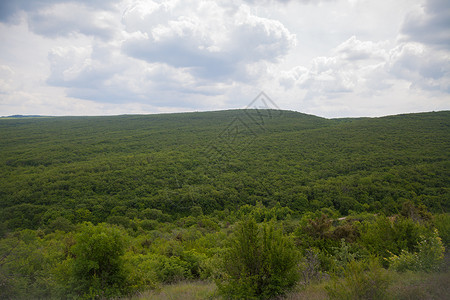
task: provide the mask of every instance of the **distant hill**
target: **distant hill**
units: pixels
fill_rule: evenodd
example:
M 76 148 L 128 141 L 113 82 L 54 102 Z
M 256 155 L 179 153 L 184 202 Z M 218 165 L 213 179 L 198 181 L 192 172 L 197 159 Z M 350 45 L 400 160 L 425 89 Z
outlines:
M 11 116 L 1 117 L 4 118 L 20 118 L 35 117 L 43 117 L 39 115 L 9 115 Z
M 75 222 L 82 220 L 84 214 L 99 222 L 118 210 L 131 217 L 138 209 L 155 208 L 176 216 L 186 215 L 192 206 L 201 206 L 205 213 L 226 209 L 233 210 L 244 204 L 261 203 L 269 207 L 278 204 L 289 207 L 299 214 L 328 206 L 346 214 L 350 211 L 385 212 L 391 214 L 399 210 L 402 202 L 408 200 L 425 205 L 434 212 L 449 211 L 450 202 L 450 112 L 446 111 L 371 118 L 327 119 L 291 111 L 271 110 L 230 110 L 226 111 L 147 115 L 134 115 L 91 117 L 60 117 L 30 118 L 17 116 L 0 119 L 0 207 L 2 211 L 0 221 L 10 228 L 35 228 L 59 215 Z

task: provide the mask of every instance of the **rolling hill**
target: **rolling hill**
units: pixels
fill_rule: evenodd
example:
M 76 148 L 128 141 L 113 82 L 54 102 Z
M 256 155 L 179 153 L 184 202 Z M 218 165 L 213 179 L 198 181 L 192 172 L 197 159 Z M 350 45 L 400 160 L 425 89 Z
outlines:
M 269 208 L 278 204 L 288 207 L 298 214 L 326 207 L 335 209 L 345 216 L 350 212 L 383 212 L 390 214 L 397 213 L 405 199 L 425 205 L 433 212 L 448 212 L 450 205 L 450 111 L 398 115 L 378 118 L 363 118 L 327 119 L 291 111 L 273 110 L 231 110 L 225 111 L 151 115 L 131 115 L 99 117 L 0 118 L 0 222 L 9 229 L 42 227 L 61 216 L 73 223 L 84 221 L 102 222 L 112 215 L 123 215 L 138 219 L 143 209 L 158 209 L 175 219 L 189 215 L 193 206 L 200 207 L 205 214 L 223 210 L 235 210 L 243 205 L 261 203 Z

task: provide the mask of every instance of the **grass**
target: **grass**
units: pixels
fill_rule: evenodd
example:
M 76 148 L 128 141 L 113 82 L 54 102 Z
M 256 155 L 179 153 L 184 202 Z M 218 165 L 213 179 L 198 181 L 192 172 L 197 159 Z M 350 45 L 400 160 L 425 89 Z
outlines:
M 437 299 L 449 299 L 450 295 L 450 272 L 440 273 L 432 273 L 428 274 L 424 273 L 418 273 L 408 272 L 403 274 L 399 273 L 395 275 L 401 278 L 394 279 L 392 284 L 388 290 L 388 293 L 392 299 L 418 300 Z
M 281 299 L 290 300 L 300 300 L 304 299 L 313 300 L 323 300 L 328 299 L 328 296 L 325 287 L 328 283 L 328 280 L 325 280 L 318 283 L 311 284 L 306 286 L 302 288 L 297 291 L 293 291 L 289 293 L 283 298 Z
M 168 299 L 173 300 L 185 300 L 208 299 L 220 299 L 217 295 L 216 287 L 214 283 L 202 281 L 194 281 L 190 282 L 181 282 L 174 284 L 164 286 L 158 290 L 146 291 L 127 299 L 130 300 L 164 300 Z
M 440 272 L 431 273 L 413 272 L 397 273 L 399 272 L 389 271 L 391 281 L 387 293 L 386 299 L 391 300 L 441 300 L 449 299 L 450 291 L 450 255 L 447 253 L 443 267 Z M 124 300 L 165 300 L 167 299 L 174 300 L 221 299 L 217 294 L 217 290 L 214 283 L 205 281 L 185 281 L 174 284 L 162 286 L 160 290 L 151 290 L 140 293 Z M 330 284 L 330 280 L 324 280 L 305 286 L 299 286 L 298 289 L 289 293 L 285 297 L 278 299 L 291 300 L 298 300 L 302 299 L 315 300 L 324 300 L 329 298 L 325 287 Z
M 395 273 L 393 280 L 388 292 L 392 299 L 418 300 L 439 299 L 450 299 L 450 253 L 447 252 L 444 259 L 443 265 L 440 272 L 430 273 L 411 272 L 399 273 Z
M 392 272 L 392 281 L 390 286 L 387 291 L 387 299 L 398 300 L 441 300 L 449 299 L 450 291 L 450 273 L 448 270 L 444 272 L 434 273 L 424 273 L 412 272 L 400 273 Z M 212 299 L 222 299 L 218 296 L 215 284 L 210 282 L 196 281 L 191 282 L 182 282 L 164 286 L 158 290 L 146 291 L 123 300 L 189 300 Z M 299 300 L 303 299 L 314 300 L 324 300 L 329 299 L 325 286 L 329 283 L 329 279 L 321 282 L 309 285 L 299 290 L 288 293 L 285 297 L 278 299 L 291 300 Z

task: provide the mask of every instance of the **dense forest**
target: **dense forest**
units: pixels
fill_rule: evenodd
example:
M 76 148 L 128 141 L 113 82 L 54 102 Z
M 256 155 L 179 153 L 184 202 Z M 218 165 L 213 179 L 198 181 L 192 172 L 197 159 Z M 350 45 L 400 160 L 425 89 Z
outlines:
M 99 299 L 131 295 L 147 290 L 160 289 L 163 284 L 191 280 L 204 280 L 217 286 L 214 297 L 246 299 L 267 299 L 326 281 L 327 297 L 339 299 L 382 299 L 394 297 L 387 278 L 398 272 L 436 272 L 442 269 L 442 259 L 450 241 L 450 112 L 446 111 L 371 118 L 326 119 L 291 111 L 254 109 L 171 114 L 88 117 L 66 117 L 0 118 L 0 298 L 7 299 Z M 259 262 L 248 257 L 259 257 Z

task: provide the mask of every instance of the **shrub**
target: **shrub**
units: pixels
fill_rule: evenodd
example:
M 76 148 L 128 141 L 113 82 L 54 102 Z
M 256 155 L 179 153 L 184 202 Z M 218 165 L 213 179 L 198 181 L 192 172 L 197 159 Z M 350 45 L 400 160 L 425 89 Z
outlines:
M 433 221 L 434 225 L 437 229 L 442 240 L 443 244 L 446 248 L 450 246 L 450 213 L 445 213 L 447 214 L 439 214 L 434 216 L 434 220 Z
M 140 222 L 140 225 L 142 229 L 148 231 L 156 229 L 158 225 L 158 221 L 154 220 L 149 220 L 145 219 Z
M 383 216 L 379 216 L 374 223 L 370 223 L 363 226 L 361 235 L 359 240 L 360 244 L 366 248 L 372 255 L 386 259 L 392 255 L 392 253 L 399 255 L 403 249 L 410 251 L 413 251 L 420 239 L 420 234 L 426 231 L 424 226 L 414 222 L 410 219 L 402 218 L 398 218 L 394 221 L 392 221 L 388 218 Z M 385 259 L 383 263 L 387 262 Z
M 107 222 L 110 224 L 121 226 L 124 228 L 128 228 L 131 227 L 131 223 L 130 219 L 124 216 L 118 216 L 112 215 L 114 216 L 110 216 L 107 218 Z
M 154 261 L 154 269 L 157 275 L 158 280 L 165 283 L 171 283 L 180 281 L 186 279 L 192 278 L 192 276 L 189 267 L 189 263 L 176 256 L 169 257 L 163 256 L 159 256 L 159 259 L 156 261 Z
M 231 239 L 229 248 L 225 253 L 220 267 L 222 272 L 217 281 L 218 289 L 225 297 L 239 299 L 266 299 L 283 294 L 295 285 L 299 278 L 297 267 L 298 257 L 298 253 L 290 239 L 284 236 L 281 231 L 274 229 L 273 223 L 265 224 L 260 229 L 254 219 L 247 219 L 238 224 Z
M 333 268 L 335 273 L 343 273 L 346 267 L 350 262 L 355 261 L 358 255 L 352 251 L 352 250 L 349 244 L 345 242 L 345 239 L 342 239 L 339 247 L 334 247 L 334 254 L 332 257 Z
M 76 237 L 76 243 L 71 250 L 73 257 L 69 261 L 71 268 L 71 275 L 69 284 L 69 288 L 77 297 L 86 298 L 101 298 L 117 296 L 122 294 L 127 291 L 128 285 L 126 273 L 124 269 L 123 255 L 125 247 L 124 232 L 118 228 L 109 224 L 102 223 L 96 226 L 89 223 L 83 224 L 80 232 Z
M 417 252 L 413 253 L 403 250 L 400 255 L 392 255 L 388 260 L 390 263 L 390 267 L 395 270 L 401 272 L 408 270 L 417 271 L 423 271 L 428 272 L 437 270 L 444 256 L 445 249 L 436 229 L 428 237 L 422 236 L 420 241 L 417 246 Z
M 387 271 L 381 267 L 376 259 L 372 259 L 367 262 L 363 261 L 351 261 L 347 266 L 343 279 L 338 278 L 334 278 L 330 284 L 326 288 L 328 294 L 331 299 L 382 299 L 386 297 L 389 283 L 389 277 Z
M 307 285 L 314 281 L 318 281 L 328 276 L 329 275 L 321 271 L 321 264 L 320 259 L 318 254 L 318 250 L 312 249 L 313 248 L 306 250 L 304 255 L 300 263 L 301 275 L 302 284 Z
M 173 256 L 169 257 L 165 255 L 157 254 L 134 254 L 127 252 L 127 262 L 129 270 L 133 279 L 133 283 L 137 289 L 153 288 L 162 283 L 173 283 L 188 279 L 192 279 L 193 277 L 192 270 L 197 267 L 194 262 L 195 258 L 190 257 L 191 261 L 187 261 L 186 258 L 182 258 L 177 256 Z M 186 256 L 190 255 L 193 256 L 193 253 L 186 253 Z

